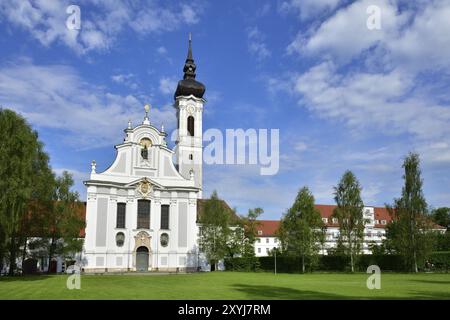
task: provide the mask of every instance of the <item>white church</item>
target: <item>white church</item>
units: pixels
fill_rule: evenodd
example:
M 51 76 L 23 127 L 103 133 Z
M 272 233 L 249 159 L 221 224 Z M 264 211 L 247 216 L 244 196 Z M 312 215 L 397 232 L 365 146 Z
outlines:
M 167 147 L 165 128 L 157 129 L 151 122 L 150 105 L 145 106 L 145 117 L 142 123 L 134 127 L 130 122 L 124 131 L 125 135 L 123 143 L 115 146 L 117 150 L 116 158 L 110 167 L 101 173 L 96 172 L 96 163 L 92 161 L 92 171 L 89 180 L 84 182 L 87 188 L 86 223 L 83 262 L 85 272 L 158 271 L 193 271 L 210 268 L 199 253 L 198 242 L 197 206 L 202 200 L 202 115 L 205 102 L 203 98 L 205 86 L 196 80 L 196 67 L 192 54 L 191 39 L 189 39 L 188 55 L 185 63 L 183 80 L 179 81 L 174 97 L 174 104 L 178 121 L 178 135 L 174 151 Z M 177 165 L 171 160 L 175 157 Z

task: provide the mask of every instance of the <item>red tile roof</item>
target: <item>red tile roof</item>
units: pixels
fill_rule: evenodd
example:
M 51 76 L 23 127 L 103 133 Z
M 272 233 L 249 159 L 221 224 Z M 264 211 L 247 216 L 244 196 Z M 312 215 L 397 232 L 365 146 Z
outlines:
M 257 234 L 257 236 L 264 237 L 272 237 L 276 236 L 275 234 L 279 227 L 280 221 L 276 220 L 259 220 L 260 224 L 256 229 L 262 231 L 262 235 Z M 374 216 L 375 222 L 380 222 L 374 225 L 375 228 L 385 228 L 392 220 L 388 210 L 384 207 L 374 207 Z M 320 213 L 322 218 L 328 218 L 326 225 L 328 227 L 339 227 L 338 223 L 332 223 L 332 217 L 334 209 L 338 206 L 335 205 L 326 205 L 318 204 L 314 206 Z M 447 229 L 439 225 L 433 223 L 433 229 Z M 382 219 L 386 221 L 386 224 L 381 224 Z
M 259 225 L 256 226 L 257 234 L 258 237 L 272 237 L 276 236 L 275 234 L 279 227 L 280 221 L 278 220 L 258 220 L 259 224 Z M 259 230 L 263 232 L 260 234 Z
M 257 235 L 263 237 L 271 237 L 275 236 L 276 230 L 278 230 L 280 221 L 276 220 L 259 220 L 260 224 L 256 229 L 262 231 L 262 235 Z M 328 205 L 318 204 L 314 206 L 320 213 L 322 218 L 327 218 L 328 220 L 326 224 L 327 227 L 338 227 L 338 223 L 332 223 L 332 217 L 334 209 L 338 206 L 334 205 Z M 375 224 L 375 227 L 380 228 L 385 228 L 388 223 L 392 220 L 387 209 L 384 207 L 374 207 L 375 216 L 375 220 L 386 220 L 386 225 L 382 224 Z

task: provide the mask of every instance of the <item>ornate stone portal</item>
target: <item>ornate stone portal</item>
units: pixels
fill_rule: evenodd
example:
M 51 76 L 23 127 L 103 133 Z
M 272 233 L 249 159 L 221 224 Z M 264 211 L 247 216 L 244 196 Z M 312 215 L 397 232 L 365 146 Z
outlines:
M 135 245 L 133 251 L 133 269 L 137 271 L 136 258 L 138 249 L 143 247 L 147 249 L 148 251 L 148 270 L 146 271 L 150 271 L 152 267 L 151 260 L 152 262 L 152 252 L 150 244 L 151 242 L 151 237 L 148 233 L 144 231 L 140 231 L 134 238 L 135 238 Z

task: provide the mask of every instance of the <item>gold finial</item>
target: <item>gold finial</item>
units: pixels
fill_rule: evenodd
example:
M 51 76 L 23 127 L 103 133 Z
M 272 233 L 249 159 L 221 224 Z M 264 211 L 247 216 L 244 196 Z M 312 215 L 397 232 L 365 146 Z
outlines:
M 150 109 L 151 105 L 150 107 L 150 104 L 146 103 L 148 104 L 145 104 L 144 108 L 146 113 L 147 116 Z
M 143 124 L 147 124 L 148 126 L 150 124 L 149 120 L 148 115 L 149 112 L 151 107 L 148 103 L 144 105 L 145 115 L 144 119 Z

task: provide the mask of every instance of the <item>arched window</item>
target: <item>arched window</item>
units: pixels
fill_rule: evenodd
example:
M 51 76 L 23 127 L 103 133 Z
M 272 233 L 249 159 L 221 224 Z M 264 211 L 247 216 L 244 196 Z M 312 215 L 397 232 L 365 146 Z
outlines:
M 193 116 L 189 116 L 187 119 L 187 127 L 188 133 L 190 136 L 194 136 L 194 118 Z

